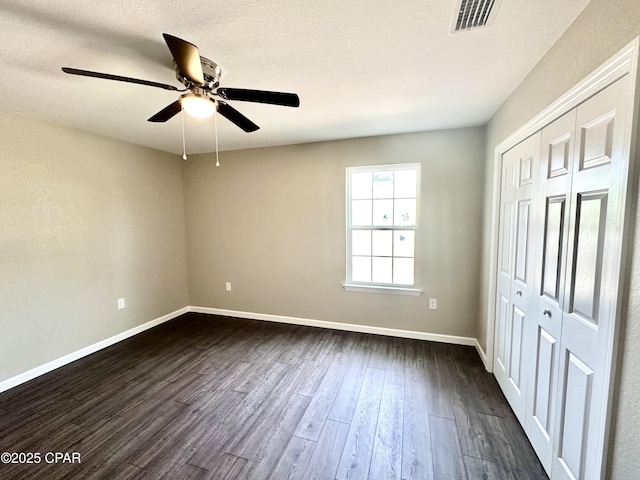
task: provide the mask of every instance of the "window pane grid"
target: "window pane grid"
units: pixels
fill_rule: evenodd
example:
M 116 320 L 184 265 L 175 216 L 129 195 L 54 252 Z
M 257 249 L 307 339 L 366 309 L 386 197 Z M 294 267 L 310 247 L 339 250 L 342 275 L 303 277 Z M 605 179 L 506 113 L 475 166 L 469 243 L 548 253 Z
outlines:
M 402 231 L 389 229 L 385 230 L 375 229 L 353 230 L 354 238 L 363 232 L 372 234 L 360 238 L 361 243 L 357 246 L 357 250 L 360 254 L 355 253 L 352 245 L 352 253 L 354 270 L 358 270 L 355 275 L 354 281 L 367 282 L 389 285 L 399 284 L 408 285 L 413 284 L 413 267 L 414 251 L 413 239 L 405 238 L 405 233 L 408 237 L 407 230 Z M 390 232 L 389 239 L 383 239 L 384 243 L 390 241 L 390 245 L 374 246 L 374 236 L 375 232 Z M 403 250 L 397 244 L 406 240 L 410 240 L 410 255 L 408 249 L 404 254 L 395 252 Z M 411 262 L 411 266 L 402 264 L 407 261 Z M 409 231 L 413 238 L 413 231 Z M 371 254 L 364 254 L 364 252 L 371 252 Z M 389 253 L 385 254 L 384 249 Z
M 354 281 L 365 283 L 374 283 L 384 285 L 413 285 L 413 258 L 407 257 L 365 257 L 353 256 Z
M 350 206 L 349 227 L 384 227 L 417 226 L 417 165 L 410 168 L 400 168 L 396 166 L 387 170 L 371 169 L 367 171 L 356 171 L 350 174 Z
M 347 211 L 348 257 L 347 277 L 350 282 L 387 286 L 400 285 L 414 285 L 415 233 L 417 229 L 417 217 L 419 170 L 419 164 L 401 164 L 382 167 L 359 167 L 347 169 L 348 195 Z

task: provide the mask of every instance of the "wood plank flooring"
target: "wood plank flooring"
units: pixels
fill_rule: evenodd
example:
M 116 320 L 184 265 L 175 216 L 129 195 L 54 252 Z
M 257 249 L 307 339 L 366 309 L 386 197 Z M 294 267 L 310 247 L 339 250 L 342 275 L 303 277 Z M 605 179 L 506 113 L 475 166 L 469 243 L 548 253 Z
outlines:
M 188 314 L 15 388 L 0 395 L 0 452 L 33 452 L 43 456 L 39 464 L 0 464 L 1 479 L 340 479 L 457 480 L 466 479 L 547 479 L 546 475 L 492 375 L 486 373 L 474 348 L 412 340 L 197 314 Z M 47 463 L 45 452 L 79 452 L 82 463 Z

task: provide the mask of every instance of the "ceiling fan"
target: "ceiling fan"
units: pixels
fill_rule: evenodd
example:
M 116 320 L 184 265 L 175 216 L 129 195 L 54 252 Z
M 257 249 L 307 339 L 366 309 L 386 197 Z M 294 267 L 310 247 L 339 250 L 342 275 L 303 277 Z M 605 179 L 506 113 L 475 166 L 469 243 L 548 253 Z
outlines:
M 61 68 L 65 73 L 144 85 L 173 91 L 184 92 L 178 99 L 148 119 L 151 122 L 165 122 L 183 110 L 195 118 L 209 118 L 216 111 L 246 132 L 256 131 L 260 128 L 240 112 L 228 104 L 223 100 L 253 102 L 293 107 L 299 107 L 299 98 L 297 94 L 259 90 L 219 87 L 221 68 L 214 62 L 200 55 L 197 46 L 180 38 L 164 33 L 163 36 L 172 56 L 177 79 L 185 86 L 183 90 L 171 85 L 150 81 L 66 67 Z

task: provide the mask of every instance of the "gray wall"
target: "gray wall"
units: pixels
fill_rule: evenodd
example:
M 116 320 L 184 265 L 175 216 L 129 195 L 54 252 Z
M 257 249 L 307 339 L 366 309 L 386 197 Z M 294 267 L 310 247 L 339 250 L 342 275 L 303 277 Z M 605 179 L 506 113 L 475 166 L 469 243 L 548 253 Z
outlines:
M 494 154 L 495 147 L 503 140 L 608 59 L 620 49 L 640 34 L 640 3 L 636 0 L 593 0 L 582 13 L 497 112 L 487 126 L 485 213 L 483 236 L 483 256 L 479 340 L 484 348 L 486 344 L 486 303 L 489 280 L 489 244 Z M 636 381 L 640 369 L 640 298 L 637 293 L 640 289 L 640 233 L 637 228 L 640 223 L 636 222 L 636 245 L 632 246 L 629 256 L 631 271 L 627 282 L 619 358 L 618 375 L 614 408 L 616 419 L 610 444 L 609 478 L 622 479 L 637 478 L 640 473 L 639 447 L 640 417 L 640 382 Z
M 476 337 L 479 290 L 480 246 L 484 158 L 484 129 L 474 128 L 436 132 L 356 139 L 322 143 L 221 153 L 221 168 L 216 168 L 212 155 L 193 156 L 183 164 L 190 300 L 191 305 L 279 315 L 469 337 Z M 419 240 L 417 248 L 419 286 L 425 293 L 419 297 L 345 291 L 342 287 L 345 277 L 345 167 L 419 161 L 422 165 L 421 214 Z M 438 310 L 428 310 L 428 297 L 438 297 Z M 232 282 L 232 292 L 225 292 L 225 281 Z
M 0 117 L 1 146 L 0 155 L 0 381 L 4 380 L 188 305 L 181 167 L 179 157 L 4 112 Z M 118 311 L 116 300 L 125 296 L 127 308 Z

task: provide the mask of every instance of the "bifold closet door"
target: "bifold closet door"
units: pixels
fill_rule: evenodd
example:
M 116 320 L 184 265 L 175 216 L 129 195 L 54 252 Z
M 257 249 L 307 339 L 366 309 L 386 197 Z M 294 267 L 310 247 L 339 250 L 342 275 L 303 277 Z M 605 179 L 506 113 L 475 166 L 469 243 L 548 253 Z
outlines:
M 533 255 L 536 259 L 534 266 L 534 298 L 529 312 L 531 321 L 525 334 L 534 344 L 527 362 L 529 369 L 525 420 L 523 424 L 527 435 L 547 472 L 551 472 L 556 399 L 566 268 L 573 165 L 573 156 L 575 141 L 576 111 L 574 110 L 556 120 L 542 131 L 541 142 L 541 156 L 535 207 L 536 224 L 532 238 Z
M 620 313 L 618 305 L 623 242 L 625 205 L 629 170 L 630 120 L 629 116 L 630 80 L 624 76 L 503 155 L 499 234 L 494 371 L 496 378 L 551 479 L 601 479 L 616 316 Z
M 614 328 L 616 317 L 623 243 L 625 198 L 629 167 L 628 163 L 629 123 L 629 77 L 625 76 L 576 108 L 576 141 L 573 153 L 571 197 L 562 318 L 549 318 L 561 324 L 554 440 L 552 479 L 591 479 L 600 478 L 611 364 Z
M 538 133 L 514 147 L 503 155 L 499 249 L 499 259 L 496 318 L 496 347 L 494 373 L 506 397 L 519 420 L 523 423 L 526 398 L 526 358 L 530 355 L 531 346 L 527 344 L 528 339 L 525 335 L 528 303 L 533 296 L 531 253 L 530 243 L 532 219 L 532 194 L 537 175 L 540 155 L 540 134 Z

